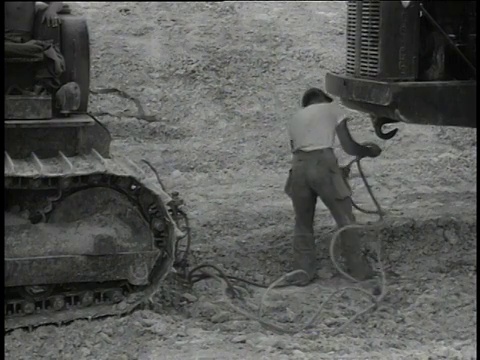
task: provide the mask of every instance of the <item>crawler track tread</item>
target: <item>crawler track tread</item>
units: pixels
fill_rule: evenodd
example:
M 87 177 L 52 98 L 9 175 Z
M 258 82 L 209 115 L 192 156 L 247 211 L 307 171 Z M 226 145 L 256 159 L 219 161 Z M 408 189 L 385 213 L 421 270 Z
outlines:
M 148 195 L 157 210 L 152 214 L 143 214 L 151 225 L 155 217 L 160 218 L 166 225 L 165 235 L 162 237 L 159 261 L 154 266 L 149 278 L 149 285 L 141 288 L 137 287 L 128 295 L 124 301 L 117 304 L 101 304 L 83 308 L 76 308 L 59 311 L 44 311 L 40 313 L 5 316 L 5 331 L 27 327 L 35 327 L 48 324 L 60 324 L 79 319 L 93 319 L 99 317 L 121 315 L 129 313 L 152 297 L 158 289 L 158 287 L 171 270 L 174 263 L 174 250 L 176 242 L 173 219 L 167 206 L 171 199 L 170 195 L 165 192 L 154 176 L 148 176 L 142 169 L 127 158 L 120 157 L 104 158 L 95 149 L 90 154 L 72 157 L 67 157 L 60 152 L 54 157 L 46 159 L 40 159 L 34 152 L 29 158 L 19 160 L 13 159 L 5 151 L 5 166 L 4 171 L 5 189 L 32 190 L 43 190 L 48 191 L 59 189 L 66 193 L 95 186 L 104 186 L 114 188 L 122 191 L 140 204 L 140 193 Z M 5 299 L 6 304 L 10 299 Z

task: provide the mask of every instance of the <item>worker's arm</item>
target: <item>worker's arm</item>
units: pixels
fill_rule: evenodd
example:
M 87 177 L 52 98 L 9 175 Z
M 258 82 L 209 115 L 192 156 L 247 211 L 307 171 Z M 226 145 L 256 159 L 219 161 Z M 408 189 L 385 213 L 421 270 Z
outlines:
M 58 14 L 62 9 L 64 5 L 63 2 L 51 2 L 45 1 L 45 2 L 48 6 L 43 16 L 42 22 L 46 21 L 48 26 L 53 27 L 54 27 L 58 26 L 61 22 L 60 17 L 59 19 Z
M 369 142 L 359 143 L 353 139 L 347 126 L 348 117 L 346 118 L 337 125 L 336 129 L 336 133 L 339 139 L 341 145 L 344 151 L 349 155 L 354 156 L 358 158 L 362 158 L 367 157 L 374 158 L 380 155 L 381 151 L 380 147 L 373 143 Z

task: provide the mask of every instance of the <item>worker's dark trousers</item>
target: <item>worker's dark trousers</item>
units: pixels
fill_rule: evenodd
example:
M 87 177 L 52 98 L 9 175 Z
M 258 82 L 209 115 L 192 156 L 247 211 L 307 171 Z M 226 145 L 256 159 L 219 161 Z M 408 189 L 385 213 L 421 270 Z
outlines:
M 316 203 L 319 196 L 330 211 L 339 227 L 356 222 L 352 211 L 351 190 L 343 176 L 333 149 L 328 148 L 309 152 L 296 151 L 293 155 L 291 171 L 284 190 L 292 200 L 295 213 L 295 225 L 293 246 L 294 254 L 294 268 L 305 270 L 311 279 L 316 273 L 316 257 L 315 242 L 313 232 L 313 226 Z M 360 245 L 353 230 L 346 230 L 341 235 L 340 244 L 342 253 L 347 263 L 348 270 L 355 273 L 360 277 L 364 277 L 368 266 L 362 256 Z

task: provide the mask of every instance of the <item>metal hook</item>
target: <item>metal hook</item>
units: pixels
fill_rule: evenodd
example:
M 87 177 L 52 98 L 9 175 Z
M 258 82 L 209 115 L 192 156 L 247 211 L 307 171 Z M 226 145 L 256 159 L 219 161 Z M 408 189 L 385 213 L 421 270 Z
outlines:
M 383 132 L 382 127 L 387 124 L 396 123 L 399 121 L 395 120 L 394 120 L 386 118 L 381 118 L 373 117 L 373 115 L 371 119 L 373 124 L 375 133 L 378 137 L 384 140 L 388 140 L 393 138 L 397 133 L 398 132 L 398 128 L 392 130 L 388 132 Z

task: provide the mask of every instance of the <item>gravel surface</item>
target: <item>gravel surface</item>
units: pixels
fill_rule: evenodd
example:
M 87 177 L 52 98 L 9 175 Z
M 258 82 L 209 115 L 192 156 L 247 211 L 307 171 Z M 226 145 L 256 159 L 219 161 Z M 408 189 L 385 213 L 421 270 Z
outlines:
M 193 263 L 214 263 L 232 274 L 268 283 L 290 270 L 293 211 L 283 187 L 289 167 L 290 154 L 286 130 L 287 119 L 298 107 L 302 92 L 311 86 L 322 86 L 326 71 L 342 71 L 345 45 L 345 3 L 334 1 L 313 3 L 132 3 L 71 3 L 75 13 L 88 17 L 92 47 L 92 88 L 117 87 L 139 98 L 149 115 L 158 120 L 149 122 L 134 118 L 106 116 L 101 118 L 114 136 L 113 153 L 128 154 L 136 163 L 145 158 L 158 168 L 167 187 L 180 191 L 187 204 L 193 230 Z M 378 143 L 385 150 L 377 160 L 364 160 L 364 169 L 377 197 L 389 214 L 382 228 L 361 232 L 368 250 L 380 242 L 388 275 L 388 295 L 375 312 L 364 315 L 337 336 L 330 333 L 354 313 L 369 304 L 353 291 L 335 298 L 310 329 L 295 335 L 275 334 L 231 310 L 225 303 L 220 285 L 213 280 L 202 282 L 188 290 L 169 278 L 152 309 L 140 310 L 127 317 L 75 322 L 65 326 L 44 326 L 30 332 L 18 330 L 5 335 L 5 359 L 397 359 L 476 359 L 476 130 L 401 125 L 398 136 L 387 142 L 377 139 L 367 117 L 352 112 L 354 138 Z M 290 328 L 305 323 L 334 290 L 347 284 L 337 276 L 328 258 L 327 246 L 335 227 L 329 212 L 319 203 L 316 220 L 320 280 L 306 287 L 273 290 L 264 304 L 266 316 Z M 123 99 L 108 95 L 91 97 L 91 110 L 118 114 L 136 111 L 134 104 Z M 373 206 L 359 177 L 351 179 L 356 202 L 367 209 Z M 247 303 L 259 305 L 264 291 L 248 287 Z M 357 215 L 360 222 L 376 220 L 370 216 Z M 339 151 L 340 163 L 347 163 L 348 157 Z

